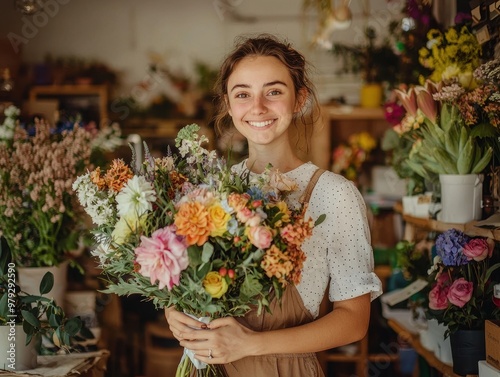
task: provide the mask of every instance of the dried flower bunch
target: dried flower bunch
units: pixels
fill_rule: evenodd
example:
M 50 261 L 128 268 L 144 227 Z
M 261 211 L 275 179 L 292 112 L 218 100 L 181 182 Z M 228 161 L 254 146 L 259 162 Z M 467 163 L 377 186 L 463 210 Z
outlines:
M 429 271 L 429 275 L 432 287 L 429 293 L 429 315 L 448 327 L 447 334 L 451 334 L 460 329 L 481 329 L 487 319 L 500 319 L 500 309 L 498 301 L 494 300 L 494 285 L 500 283 L 500 276 L 498 272 L 500 259 L 493 240 L 480 237 L 471 237 L 456 229 L 451 229 L 437 236 L 436 244 L 437 255 L 434 259 L 434 264 Z
M 75 248 L 82 231 L 82 213 L 79 205 L 75 200 L 72 184 L 78 175 L 89 166 L 91 151 L 91 134 L 77 126 L 60 134 L 54 133 L 50 125 L 41 120 L 35 120 L 33 134 L 18 123 L 9 121 L 8 128 L 4 125 L 0 142 L 0 220 L 1 235 L 7 240 L 16 264 L 26 266 L 57 266 L 65 257 L 66 252 Z M 11 119 L 19 114 L 18 109 L 6 109 L 6 116 Z

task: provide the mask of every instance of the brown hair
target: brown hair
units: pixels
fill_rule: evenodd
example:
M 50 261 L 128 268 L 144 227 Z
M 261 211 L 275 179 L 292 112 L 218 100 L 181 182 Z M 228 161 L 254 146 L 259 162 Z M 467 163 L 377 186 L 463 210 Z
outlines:
M 267 34 L 262 34 L 255 37 L 244 37 L 237 40 L 235 48 L 225 59 L 220 68 L 218 79 L 215 86 L 216 101 L 215 128 L 220 135 L 224 128 L 231 124 L 231 119 L 229 115 L 225 98 L 227 91 L 228 80 L 238 62 L 244 58 L 250 56 L 269 56 L 274 57 L 281 61 L 288 69 L 294 84 L 295 93 L 298 99 L 299 92 L 305 90 L 307 94 L 307 99 L 305 104 L 303 105 L 299 116 L 294 117 L 293 123 L 296 127 L 298 118 L 304 124 L 314 123 L 316 119 L 316 114 L 319 114 L 319 106 L 314 86 L 308 76 L 309 67 L 303 55 L 291 47 L 291 44 L 285 41 L 280 41 L 277 37 Z

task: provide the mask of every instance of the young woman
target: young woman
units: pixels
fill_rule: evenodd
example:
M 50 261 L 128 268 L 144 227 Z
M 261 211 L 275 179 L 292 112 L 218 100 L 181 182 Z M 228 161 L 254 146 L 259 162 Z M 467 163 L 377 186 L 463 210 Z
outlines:
M 364 202 L 359 192 L 353 184 L 341 176 L 328 171 L 321 173 L 313 163 L 299 160 L 290 139 L 290 128 L 306 122 L 318 105 L 304 57 L 287 43 L 267 35 L 242 40 L 222 64 L 217 86 L 219 103 L 216 123 L 219 129 L 231 122 L 248 141 L 249 157 L 233 168 L 239 172 L 262 173 L 268 163 L 298 183 L 299 189 L 288 198 L 289 205 L 297 207 L 304 199 L 305 191 L 309 191 L 307 215 L 315 219 L 326 213 L 325 221 L 313 229 L 313 236 L 304 243 L 303 249 L 307 256 L 299 285 L 287 287 L 281 306 L 275 305 L 271 315 L 265 313 L 258 317 L 254 311 L 243 318 L 229 318 L 215 319 L 207 327 L 170 307 L 164 311 L 171 330 L 182 346 L 194 351 L 198 360 L 210 364 L 224 364 L 228 376 L 302 376 L 324 376 L 314 352 L 349 344 L 363 338 L 367 330 L 370 316 L 370 301 L 381 294 L 381 283 L 373 271 L 372 252 Z M 326 291 L 334 309 L 320 318 L 318 310 Z

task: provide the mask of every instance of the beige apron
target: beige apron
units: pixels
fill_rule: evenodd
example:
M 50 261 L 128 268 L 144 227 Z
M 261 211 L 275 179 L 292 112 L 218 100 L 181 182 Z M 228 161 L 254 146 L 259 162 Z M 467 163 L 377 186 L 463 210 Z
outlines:
M 315 353 L 284 354 L 272 354 L 245 358 L 225 365 L 225 369 L 228 377 L 325 377 Z M 313 321 L 312 315 L 304 306 L 302 299 L 294 285 L 290 285 L 285 289 L 280 306 L 275 298 L 270 305 L 272 314 L 265 312 L 258 316 L 256 310 L 252 310 L 244 317 L 236 319 L 243 325 L 255 331 L 265 331 L 281 329 L 299 326 Z M 302 202 L 308 203 L 312 191 L 323 170 L 319 168 L 312 177 L 303 195 Z

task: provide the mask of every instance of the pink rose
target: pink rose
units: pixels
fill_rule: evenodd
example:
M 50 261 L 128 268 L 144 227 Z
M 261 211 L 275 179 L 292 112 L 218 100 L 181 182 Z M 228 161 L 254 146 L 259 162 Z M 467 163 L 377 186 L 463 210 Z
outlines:
M 254 212 L 248 208 L 244 207 L 237 211 L 236 216 L 238 220 L 242 223 L 246 223 L 250 218 L 254 216 Z
M 437 284 L 441 287 L 447 286 L 447 288 L 450 284 L 450 279 L 449 275 L 445 272 L 440 272 L 436 278 Z
M 272 241 L 273 235 L 270 229 L 266 227 L 262 226 L 253 227 L 247 228 L 247 234 L 250 241 L 254 246 L 260 249 L 266 249 L 270 247 Z
M 447 308 L 448 304 L 447 294 L 449 290 L 449 287 L 444 287 L 438 284 L 436 284 L 429 293 L 429 308 L 435 310 L 443 310 Z
M 175 230 L 175 226 L 169 226 L 157 230 L 149 237 L 141 236 L 141 244 L 135 249 L 136 261 L 140 266 L 139 273 L 150 278 L 151 285 L 158 281 L 159 288 L 162 289 L 166 286 L 169 291 L 173 286 L 179 283 L 181 272 L 188 267 L 189 261 L 187 253 L 187 246 L 183 238 L 176 235 Z
M 461 308 L 471 299 L 473 291 L 473 283 L 469 282 L 463 278 L 460 278 L 453 282 L 449 289 L 447 296 L 448 300 L 453 304 Z
M 463 253 L 467 258 L 469 260 L 481 261 L 492 254 L 493 246 L 489 244 L 486 239 L 475 238 L 471 240 L 465 245 L 463 249 Z
M 248 227 L 257 227 L 261 223 L 262 219 L 260 215 L 259 214 L 255 214 L 247 220 L 245 224 Z

